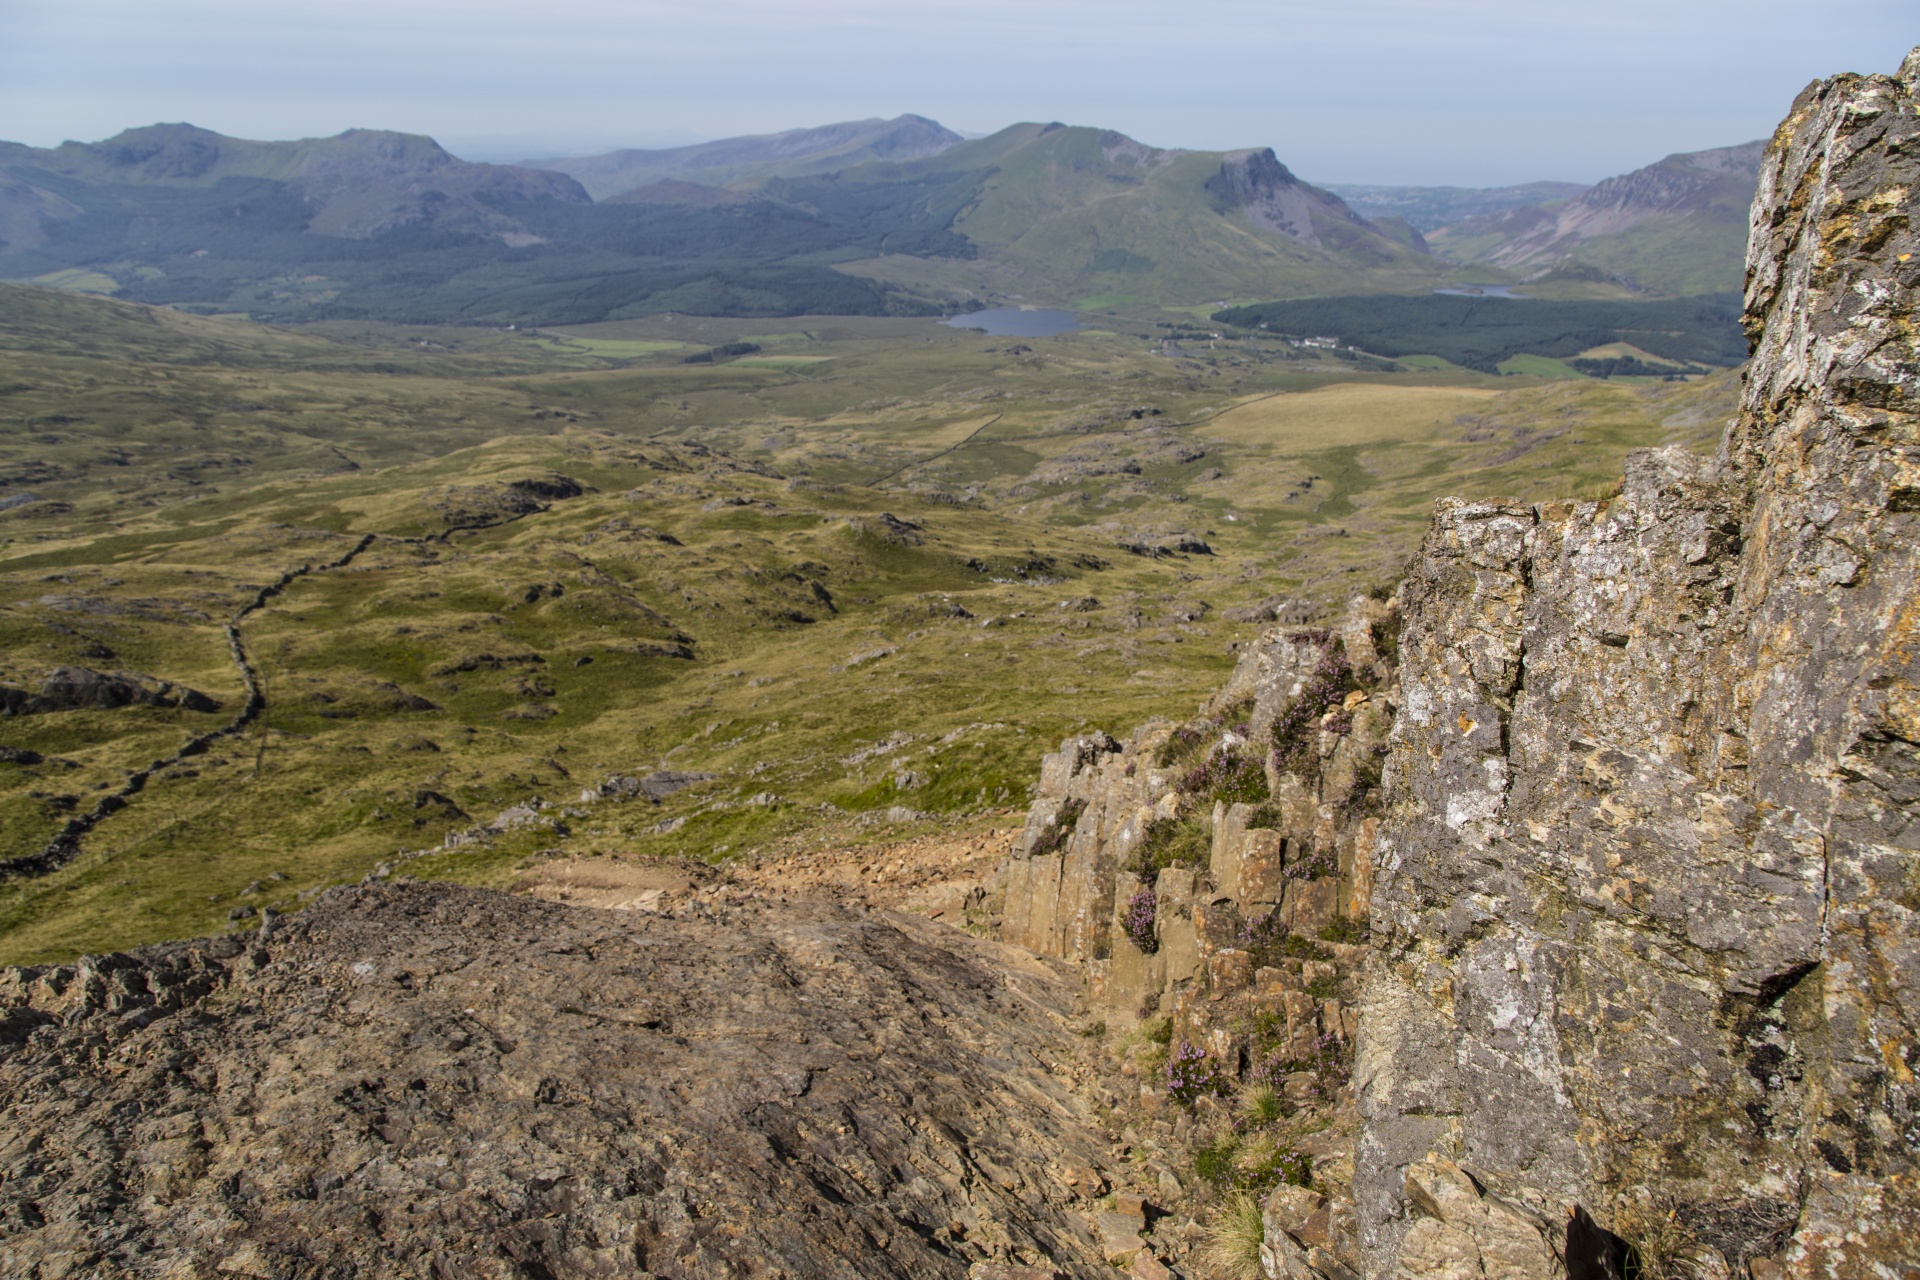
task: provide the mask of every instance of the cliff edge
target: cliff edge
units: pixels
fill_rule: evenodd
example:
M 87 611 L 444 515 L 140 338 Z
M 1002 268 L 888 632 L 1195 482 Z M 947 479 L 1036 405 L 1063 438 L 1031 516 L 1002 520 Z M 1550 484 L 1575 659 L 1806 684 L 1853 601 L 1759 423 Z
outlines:
M 1503 1261 L 1502 1241 L 1528 1226 L 1562 1254 L 1634 1241 L 1646 1261 L 1712 1274 L 1870 1276 L 1920 1257 L 1920 1130 L 1914 1074 L 1920 1054 L 1920 402 L 1913 191 L 1920 180 L 1920 49 L 1892 77 L 1845 75 L 1811 85 L 1767 148 L 1751 219 L 1745 322 L 1754 349 L 1741 410 L 1711 463 L 1673 449 L 1633 456 L 1617 499 L 1551 507 L 1445 502 L 1404 583 L 1399 710 L 1391 734 L 1371 918 L 1374 951 L 1359 1021 L 1353 1084 L 1361 1119 L 1353 1179 L 1362 1252 L 1372 1275 L 1553 1275 Z M 1567 1229 L 1571 1205 L 1584 1206 L 1603 1233 Z
M 1912 194 L 1920 177 L 1920 49 L 1895 77 L 1836 76 L 1803 92 L 1767 149 L 1753 209 L 1745 321 L 1754 350 L 1741 409 L 1712 460 L 1676 449 L 1637 453 L 1610 500 L 1552 505 L 1444 501 L 1394 601 L 1357 600 L 1335 625 L 1270 631 L 1195 721 L 1071 739 L 1046 761 L 1026 830 L 987 896 L 1003 940 L 1080 964 L 1129 1088 L 1113 1109 L 1137 1160 L 1159 1170 L 1163 1194 L 1230 1223 L 1261 1202 L 1231 1266 L 1278 1280 L 1902 1276 L 1920 1254 L 1920 1127 L 1914 1078 L 1920 1047 L 1920 340 L 1913 311 L 1920 266 Z

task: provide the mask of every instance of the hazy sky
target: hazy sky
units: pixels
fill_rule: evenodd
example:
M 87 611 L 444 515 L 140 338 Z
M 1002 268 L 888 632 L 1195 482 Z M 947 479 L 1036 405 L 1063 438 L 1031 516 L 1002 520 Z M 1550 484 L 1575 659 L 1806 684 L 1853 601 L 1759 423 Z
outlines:
M 883 0 L 325 0 L 0 0 L 0 138 L 42 145 L 106 137 L 130 125 L 180 120 L 256 139 L 322 135 L 361 125 L 428 133 L 470 159 L 500 159 L 680 142 L 912 111 L 967 132 L 988 132 L 1022 119 L 1111 126 L 1154 145 L 1218 149 L 1266 144 L 1310 180 L 1489 185 L 1543 178 L 1590 181 L 1677 152 L 1765 137 L 1809 79 L 1842 71 L 1891 71 L 1920 36 L 1916 0 L 1402 0 L 975 0 L 942 6 Z

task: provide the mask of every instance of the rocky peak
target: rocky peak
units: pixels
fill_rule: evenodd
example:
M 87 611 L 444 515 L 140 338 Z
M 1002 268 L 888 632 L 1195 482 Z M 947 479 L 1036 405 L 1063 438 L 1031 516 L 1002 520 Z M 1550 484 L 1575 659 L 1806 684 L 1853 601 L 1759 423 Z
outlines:
M 1369 238 L 1380 233 L 1335 195 L 1300 180 L 1268 148 L 1226 154 L 1218 170 L 1202 184 L 1220 212 L 1241 212 L 1256 225 L 1320 247 L 1330 238 L 1334 245 L 1349 247 L 1356 234 Z M 1381 235 L 1381 241 L 1395 238 Z

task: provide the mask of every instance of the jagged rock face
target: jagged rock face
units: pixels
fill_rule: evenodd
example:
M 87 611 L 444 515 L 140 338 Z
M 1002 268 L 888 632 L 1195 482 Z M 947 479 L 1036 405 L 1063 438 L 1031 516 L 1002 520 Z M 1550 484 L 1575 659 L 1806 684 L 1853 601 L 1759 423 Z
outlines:
M 1254 224 L 1309 244 L 1321 245 L 1323 235 L 1342 222 L 1357 230 L 1368 225 L 1336 196 L 1301 182 L 1269 148 L 1230 155 L 1203 186 L 1221 209 L 1241 209 Z M 1341 244 L 1353 238 L 1350 230 L 1342 227 Z
M 1920 352 L 1913 320 L 1920 248 L 1911 214 L 1920 168 L 1919 49 L 1895 78 L 1840 76 L 1805 91 L 1767 151 L 1753 213 L 1746 320 L 1756 347 L 1741 412 L 1712 464 L 1672 450 L 1632 457 L 1617 500 L 1572 506 L 1444 503 L 1403 587 L 1401 709 L 1394 728 L 1371 920 L 1375 949 L 1354 1070 L 1362 1121 L 1355 1188 L 1370 1272 L 1481 1275 L 1487 1242 L 1409 1191 L 1436 1160 L 1470 1173 L 1469 1185 L 1539 1227 L 1555 1252 L 1570 1204 L 1630 1239 L 1664 1232 L 1669 1254 L 1764 1275 L 1878 1275 L 1920 1256 L 1920 1124 L 1914 1079 L 1920 1049 L 1920 481 Z
M 1099 1167 L 1107 1153 L 1066 1078 L 1075 987 L 1036 959 L 912 917 L 859 913 L 821 902 L 705 907 L 682 918 L 576 908 L 477 890 L 412 886 L 334 891 L 263 939 L 228 937 L 0 975 L 0 1270 L 8 1275 L 477 1276 L 703 1275 L 917 1277 L 1018 1274 L 1023 1263 L 1082 1277 L 1103 1271 L 1065 1171 Z

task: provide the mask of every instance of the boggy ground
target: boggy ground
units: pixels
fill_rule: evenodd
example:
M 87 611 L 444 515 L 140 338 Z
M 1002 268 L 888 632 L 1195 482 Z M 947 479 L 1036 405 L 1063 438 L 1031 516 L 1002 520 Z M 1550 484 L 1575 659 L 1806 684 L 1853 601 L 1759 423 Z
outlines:
M 498 886 L 541 851 L 725 858 L 828 824 L 909 808 L 949 818 L 1022 802 L 1040 755 L 1065 734 L 1183 712 L 1211 693 L 1265 617 L 1302 622 L 1393 578 L 1441 493 L 1502 491 L 1524 498 L 1590 496 L 1611 485 L 1627 447 L 1708 439 L 1735 394 L 1728 374 L 1689 383 L 1543 382 L 1410 367 L 1397 374 L 1251 336 L 1184 354 L 1163 352 L 1151 324 L 1014 343 L 917 321 L 645 322 L 554 338 L 473 330 L 288 331 L 0 285 L 0 684 L 23 710 L 71 677 L 188 688 L 221 707 L 99 703 L 7 716 L 0 737 L 0 859 L 35 858 L 74 820 L 109 805 L 69 860 L 0 882 L 0 960 L 36 963 L 204 934 L 265 907 L 283 911 L 405 855 L 409 876 Z M 610 777 L 660 768 L 716 775 L 662 802 L 586 806 L 570 800 Z M 234 657 L 237 642 L 263 699 L 256 715 L 188 759 L 176 753 L 233 723 L 251 698 Z M 543 821 L 443 844 L 541 796 Z M 686 365 L 686 354 L 738 340 L 766 348 L 746 361 Z

